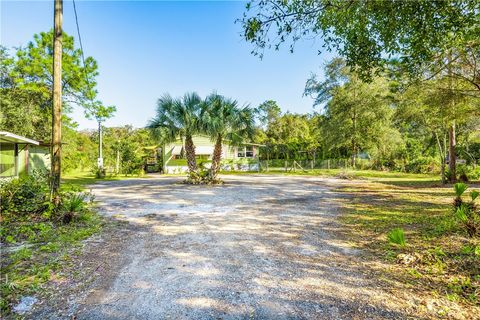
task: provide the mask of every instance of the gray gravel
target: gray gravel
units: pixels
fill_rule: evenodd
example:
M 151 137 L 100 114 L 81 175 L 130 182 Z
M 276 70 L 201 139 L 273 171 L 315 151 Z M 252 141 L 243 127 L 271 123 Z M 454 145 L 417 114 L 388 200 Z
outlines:
M 110 280 L 96 283 L 90 290 L 73 301 L 70 308 L 77 319 L 386 319 L 403 319 L 407 317 L 391 295 L 381 290 L 359 261 L 360 252 L 343 239 L 344 230 L 337 221 L 336 194 L 331 190 L 340 181 L 311 177 L 245 175 L 224 177 L 226 184 L 222 186 L 194 186 L 180 184 L 181 178 L 161 177 L 104 182 L 93 187 L 102 214 L 137 225 L 136 232 L 120 254 L 129 258 L 121 266 L 109 265 Z

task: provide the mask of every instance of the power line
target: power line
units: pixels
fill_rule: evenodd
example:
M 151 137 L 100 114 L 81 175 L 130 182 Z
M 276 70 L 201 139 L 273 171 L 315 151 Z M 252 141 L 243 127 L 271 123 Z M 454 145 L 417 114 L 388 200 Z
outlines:
M 84 56 L 84 52 L 82 40 L 80 30 L 78 21 L 78 17 L 76 8 L 76 4 L 75 0 L 73 0 L 73 6 L 75 18 L 76 25 L 79 42 L 81 51 L 81 56 L 84 68 L 84 72 L 87 85 L 87 86 L 89 90 L 93 89 L 91 88 L 88 76 L 86 69 L 86 65 Z M 90 94 L 90 99 L 93 105 L 93 98 Z
M 84 56 L 84 52 L 82 40 L 79 26 L 75 0 L 71 0 L 73 1 L 73 6 L 75 17 L 76 26 L 78 35 L 81 52 L 81 55 L 85 73 L 85 77 L 88 89 L 91 90 L 90 84 L 88 76 L 86 69 L 86 65 Z M 103 169 L 102 143 L 102 135 L 101 120 L 99 117 L 95 116 L 97 119 L 99 127 L 99 155 L 97 164 L 99 169 Z M 94 102 L 93 97 L 94 96 L 90 95 L 90 99 L 92 104 L 92 107 L 94 107 Z

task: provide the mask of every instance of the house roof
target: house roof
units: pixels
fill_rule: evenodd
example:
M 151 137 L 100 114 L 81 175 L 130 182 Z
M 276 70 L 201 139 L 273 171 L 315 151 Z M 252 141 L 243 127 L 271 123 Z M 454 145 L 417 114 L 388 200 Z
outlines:
M 195 149 L 195 154 L 198 155 L 209 155 L 213 154 L 214 148 L 213 144 L 212 146 L 196 146 Z M 182 146 L 174 146 L 174 148 L 172 150 L 172 155 L 179 155 L 181 154 Z
M 21 143 L 38 145 L 41 144 L 37 141 L 21 136 L 8 132 L 4 131 L 0 131 L 0 142 L 5 143 Z
M 266 147 L 266 145 L 262 144 L 247 142 L 242 142 L 238 144 L 244 146 L 248 145 L 262 147 Z M 212 140 L 210 136 L 203 134 L 196 134 L 192 136 L 195 140 L 196 137 L 201 137 L 206 138 L 211 141 L 212 146 L 216 143 L 213 141 Z M 173 142 L 171 143 L 176 144 L 178 143 L 183 144 L 183 138 L 178 138 Z M 224 144 L 230 144 L 232 140 L 224 138 L 223 140 Z M 196 145 L 196 150 L 201 147 Z M 203 154 L 210 154 L 205 151 Z M 198 154 L 202 154 L 202 153 L 195 152 Z M 211 153 L 213 153 L 213 148 L 212 151 Z

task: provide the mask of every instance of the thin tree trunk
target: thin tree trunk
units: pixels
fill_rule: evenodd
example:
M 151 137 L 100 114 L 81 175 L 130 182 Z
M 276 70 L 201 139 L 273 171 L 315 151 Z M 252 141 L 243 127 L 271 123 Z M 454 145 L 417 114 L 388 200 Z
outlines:
M 456 153 L 455 149 L 456 143 L 455 122 L 450 126 L 449 131 L 449 162 L 450 180 L 451 184 L 456 182 Z
M 116 153 L 116 159 L 115 172 L 118 176 L 119 172 L 120 157 L 120 153 L 119 148 L 117 148 Z
M 450 175 L 449 179 L 451 183 L 456 183 L 456 155 L 455 148 L 456 144 L 455 121 L 454 119 L 449 128 L 449 167 Z M 452 95 L 450 104 L 451 112 L 455 113 L 455 106 L 453 89 L 451 65 L 451 51 L 449 51 L 448 58 L 448 66 L 449 84 L 450 94 Z
M 356 108 L 354 105 L 353 112 L 352 120 L 353 126 L 352 147 L 352 168 L 355 169 L 356 165 L 356 161 L 357 145 L 356 141 L 357 125 L 357 119 Z M 355 96 L 355 92 L 354 90 L 354 94 Z
M 61 128 L 62 106 L 62 55 L 62 26 L 63 4 L 63 0 L 55 0 L 54 19 L 54 48 L 53 71 L 53 95 L 52 130 L 51 172 L 52 176 L 52 184 L 51 191 L 52 195 L 56 195 L 58 192 L 60 187 L 61 169 Z
M 439 151 L 441 160 L 441 179 L 443 184 L 447 183 L 446 182 L 445 171 L 445 154 L 443 151 L 442 145 L 439 138 L 437 133 L 436 132 L 434 133 L 436 138 Z
M 197 173 L 198 169 L 195 154 L 195 146 L 193 143 L 192 136 L 188 134 L 185 138 L 185 150 L 187 161 L 188 166 L 190 174 L 195 173 Z
M 217 137 L 212 158 L 211 173 L 213 179 L 216 179 L 220 166 L 221 157 L 222 153 L 222 138 L 219 134 Z

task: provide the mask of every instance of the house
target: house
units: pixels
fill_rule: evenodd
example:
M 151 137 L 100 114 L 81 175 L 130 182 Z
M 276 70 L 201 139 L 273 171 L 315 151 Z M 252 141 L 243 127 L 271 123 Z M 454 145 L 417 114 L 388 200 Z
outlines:
M 222 149 L 222 170 L 259 171 L 259 166 L 258 157 L 260 144 L 250 143 L 244 143 L 237 146 L 233 145 L 227 140 L 225 140 Z M 164 145 L 163 149 L 163 171 L 166 173 L 177 173 L 186 172 L 188 168 L 184 153 L 184 143 L 183 139 L 179 139 L 174 142 Z M 194 135 L 193 140 L 198 165 L 209 167 L 213 154 L 215 144 L 210 137 L 202 135 Z
M 5 131 L 0 131 L 0 178 L 11 177 L 17 177 L 24 174 L 30 174 L 36 170 L 48 170 L 50 166 L 50 151 L 49 146 L 40 142 Z

